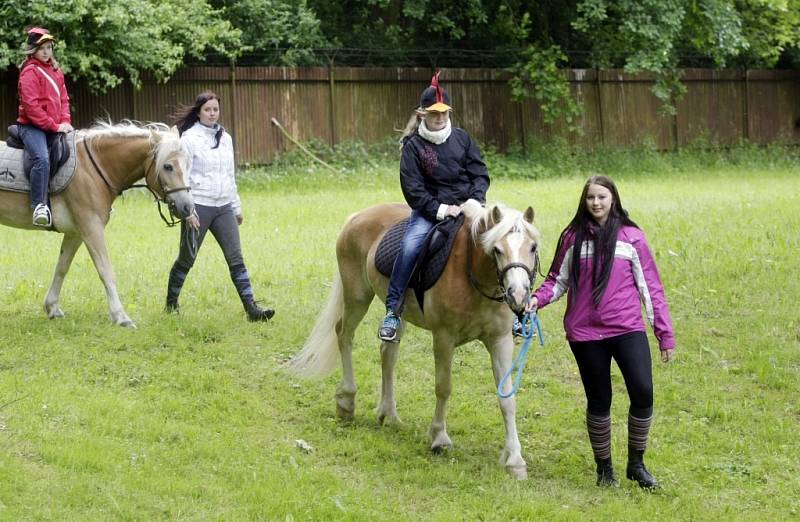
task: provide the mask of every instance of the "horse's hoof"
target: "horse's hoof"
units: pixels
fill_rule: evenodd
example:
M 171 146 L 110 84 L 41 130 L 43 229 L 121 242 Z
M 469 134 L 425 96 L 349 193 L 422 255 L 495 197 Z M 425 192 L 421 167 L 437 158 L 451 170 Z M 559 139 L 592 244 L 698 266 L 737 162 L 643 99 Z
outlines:
M 443 444 L 441 445 L 432 445 L 431 448 L 432 453 L 439 455 L 450 451 L 454 448 L 452 444 Z
M 353 420 L 354 416 L 354 410 L 348 410 L 337 404 L 336 413 L 338 418 L 344 421 L 349 421 Z
M 49 319 L 63 318 L 65 314 L 64 313 L 57 302 L 55 303 L 45 303 L 43 307 L 46 314 Z
M 506 472 L 513 478 L 517 480 L 527 480 L 528 476 L 528 472 L 526 464 L 521 466 L 506 466 Z
M 117 324 L 123 327 L 133 329 L 138 329 L 132 320 L 127 320 Z
M 396 413 L 392 414 L 388 414 L 380 413 L 377 418 L 380 425 L 389 425 L 402 424 L 400 417 Z

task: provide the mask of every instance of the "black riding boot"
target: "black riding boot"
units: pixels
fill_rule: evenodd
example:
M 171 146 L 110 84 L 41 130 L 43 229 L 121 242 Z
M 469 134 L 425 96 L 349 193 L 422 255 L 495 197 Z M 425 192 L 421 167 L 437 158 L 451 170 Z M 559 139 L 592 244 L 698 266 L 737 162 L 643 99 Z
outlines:
M 619 487 L 619 483 L 615 475 L 612 463 L 612 459 L 610 457 L 605 459 L 595 459 L 597 466 L 597 486 L 610 487 Z
M 182 287 L 189 272 L 183 270 L 176 265 L 174 265 L 170 272 L 165 305 L 165 311 L 169 313 L 179 312 L 179 307 L 178 300 Z
M 240 264 L 230 267 L 230 276 L 235 286 L 248 317 L 249 321 L 266 321 L 274 316 L 275 311 L 270 308 L 263 309 L 256 303 L 248 272 L 244 265 Z
M 641 488 L 650 489 L 656 489 L 660 488 L 660 484 L 650 473 L 646 468 L 643 461 L 644 450 L 636 450 L 629 447 L 628 463 L 626 473 L 628 479 L 636 481 Z
M 272 318 L 275 312 L 274 309 L 268 308 L 264 309 L 258 306 L 254 299 L 250 299 L 242 302 L 250 321 L 266 321 Z

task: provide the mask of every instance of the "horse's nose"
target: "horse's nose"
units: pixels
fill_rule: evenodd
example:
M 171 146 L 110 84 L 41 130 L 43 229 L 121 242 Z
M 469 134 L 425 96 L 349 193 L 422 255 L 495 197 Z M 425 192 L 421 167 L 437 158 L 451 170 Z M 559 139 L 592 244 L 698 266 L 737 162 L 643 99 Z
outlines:
M 194 210 L 194 205 L 192 201 L 191 200 L 186 202 L 182 205 L 182 213 L 183 217 L 186 217 L 191 216 Z
M 506 291 L 506 301 L 511 308 L 516 312 L 522 310 L 527 303 L 527 300 L 530 293 L 530 285 L 526 284 L 510 285 Z
M 186 200 L 182 199 L 177 201 L 173 201 L 172 204 L 175 213 L 181 218 L 187 218 L 193 213 L 194 209 L 194 205 L 191 199 Z

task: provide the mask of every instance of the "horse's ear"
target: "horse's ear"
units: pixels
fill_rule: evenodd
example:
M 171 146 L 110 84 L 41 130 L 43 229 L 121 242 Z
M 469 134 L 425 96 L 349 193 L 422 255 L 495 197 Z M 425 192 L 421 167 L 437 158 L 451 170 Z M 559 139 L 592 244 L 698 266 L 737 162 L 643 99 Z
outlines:
M 177 137 L 181 136 L 179 130 L 176 125 L 174 125 L 170 127 L 170 132 Z
M 502 221 L 503 216 L 499 206 L 494 206 L 491 213 L 493 224 L 492 226 Z
M 162 137 L 160 133 L 156 131 L 152 130 L 150 130 L 151 138 L 154 144 L 159 144 L 162 139 Z
M 530 205 L 525 211 L 523 217 L 527 222 L 532 224 L 533 223 L 534 215 L 534 211 L 533 209 Z

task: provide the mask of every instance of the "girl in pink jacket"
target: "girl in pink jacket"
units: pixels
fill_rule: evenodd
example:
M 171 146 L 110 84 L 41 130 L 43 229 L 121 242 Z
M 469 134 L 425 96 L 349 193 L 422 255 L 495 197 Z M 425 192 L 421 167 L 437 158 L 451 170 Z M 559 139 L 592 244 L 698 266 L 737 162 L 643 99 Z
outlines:
M 564 323 L 567 339 L 578 365 L 587 400 L 587 428 L 597 467 L 597 485 L 618 486 L 611 460 L 611 423 L 610 412 L 612 393 L 610 370 L 611 358 L 615 360 L 624 378 L 630 401 L 628 421 L 628 461 L 626 476 L 644 488 L 658 488 L 659 484 L 644 466 L 643 458 L 653 414 L 653 390 L 651 357 L 642 314 L 642 307 L 658 341 L 662 361 L 667 362 L 672 358 L 675 342 L 667 303 L 657 269 L 643 232 L 628 216 L 622 205 L 616 186 L 609 177 L 598 175 L 589 178 L 584 186 L 575 216 L 561 234 L 548 276 L 531 298 L 528 309 L 532 311 L 546 306 L 567 294 L 567 304 Z

